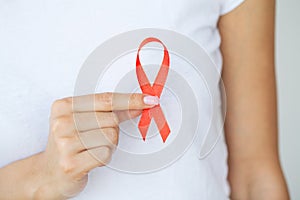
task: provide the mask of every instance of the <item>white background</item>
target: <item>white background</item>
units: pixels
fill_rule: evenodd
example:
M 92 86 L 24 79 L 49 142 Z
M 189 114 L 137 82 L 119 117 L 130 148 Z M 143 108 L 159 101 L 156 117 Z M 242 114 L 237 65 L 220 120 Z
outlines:
M 282 1 L 277 1 L 277 35 L 276 39 L 277 71 L 279 106 L 280 144 L 280 151 L 282 164 L 288 183 L 292 200 L 300 199 L 300 131 L 299 127 L 300 123 L 300 75 L 300 29 L 300 16 L 299 12 L 300 6 L 300 1 L 294 0 L 284 0 Z

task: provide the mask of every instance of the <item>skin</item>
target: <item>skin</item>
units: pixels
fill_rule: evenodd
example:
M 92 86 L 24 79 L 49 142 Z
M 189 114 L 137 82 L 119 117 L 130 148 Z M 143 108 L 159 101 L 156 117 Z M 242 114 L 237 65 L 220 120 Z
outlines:
M 227 114 L 225 124 L 225 131 L 229 154 L 229 174 L 228 178 L 231 186 L 231 200 L 258 200 L 262 199 L 283 200 L 289 199 L 287 188 L 281 168 L 278 154 L 277 129 L 276 88 L 274 66 L 274 11 L 275 5 L 274 0 L 247 0 L 241 6 L 220 19 L 219 27 L 222 38 L 221 50 L 223 54 L 224 62 L 222 77 L 225 84 L 227 99 Z M 96 111 L 90 102 L 94 95 L 62 99 L 54 102 L 51 114 L 49 140 L 45 151 L 22 160 L 17 161 L 0 169 L 0 199 L 64 199 L 77 194 L 84 189 L 88 179 L 89 170 L 105 165 L 109 160 L 118 141 L 118 125 L 121 121 L 138 116 L 141 109 L 153 107 L 143 102 L 143 94 L 117 94 L 105 93 L 96 95 Z M 79 140 L 79 135 L 103 135 L 97 144 L 86 138 L 86 144 L 96 157 L 91 156 Z M 79 133 L 75 130 L 74 116 L 82 121 Z M 90 122 L 95 113 L 100 124 L 99 128 Z M 72 110 L 72 103 L 75 99 L 76 110 Z
M 66 199 L 76 195 L 83 190 L 87 183 L 88 179 L 88 172 L 95 168 L 103 166 L 109 162 L 114 149 L 118 142 L 118 126 L 120 122 L 138 116 L 142 109 L 154 107 L 156 104 L 150 105 L 144 103 L 144 94 L 131 94 L 103 93 L 100 94 L 61 99 L 54 102 L 51 110 L 50 125 L 50 131 L 48 140 L 48 144 L 45 151 L 22 160 L 20 160 L 8 165 L 0 170 L 0 199 L 40 199 L 44 200 L 51 199 Z M 92 100 L 95 99 L 95 108 Z
M 285 200 L 289 199 L 287 188 L 281 168 L 278 153 L 277 128 L 277 113 L 276 90 L 274 63 L 274 16 L 275 4 L 274 0 L 246 0 L 244 3 L 232 12 L 222 17 L 219 22 L 219 27 L 222 38 L 222 43 L 221 48 L 224 59 L 224 66 L 222 76 L 225 86 L 227 98 L 227 113 L 225 123 L 225 131 L 229 154 L 228 165 L 229 163 L 229 174 L 228 178 L 231 186 L 231 199 L 252 200 L 270 199 L 275 200 Z

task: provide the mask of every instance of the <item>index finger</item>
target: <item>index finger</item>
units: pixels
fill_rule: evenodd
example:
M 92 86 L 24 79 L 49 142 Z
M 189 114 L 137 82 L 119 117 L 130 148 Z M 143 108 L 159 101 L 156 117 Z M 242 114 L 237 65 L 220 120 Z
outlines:
M 132 94 L 124 93 L 101 93 L 99 94 L 95 94 L 77 97 L 73 97 L 73 106 L 74 112 L 79 112 L 102 111 L 125 110 L 130 110 L 132 109 L 137 110 L 142 109 L 151 108 L 159 104 L 159 97 L 153 96 L 137 93 L 130 93 Z

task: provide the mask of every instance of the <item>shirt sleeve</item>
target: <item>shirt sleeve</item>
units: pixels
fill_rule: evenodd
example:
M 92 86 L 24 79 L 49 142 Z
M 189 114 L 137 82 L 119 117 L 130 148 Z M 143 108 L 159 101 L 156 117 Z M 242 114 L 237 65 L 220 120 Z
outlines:
M 223 2 L 221 6 L 221 10 L 220 15 L 224 15 L 230 12 L 240 5 L 240 4 L 244 2 L 246 0 L 224 0 L 221 2 Z

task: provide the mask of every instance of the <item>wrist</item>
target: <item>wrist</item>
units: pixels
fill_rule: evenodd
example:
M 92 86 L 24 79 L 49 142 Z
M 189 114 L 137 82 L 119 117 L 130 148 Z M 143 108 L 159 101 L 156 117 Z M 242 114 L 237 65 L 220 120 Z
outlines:
M 35 164 L 33 165 L 32 172 L 33 176 L 32 178 L 33 182 L 31 185 L 30 193 L 31 199 L 40 200 L 53 200 L 53 199 L 57 200 L 61 200 L 68 199 L 60 194 L 57 190 L 57 184 L 50 180 L 54 177 L 52 177 L 51 173 L 49 173 L 49 167 L 47 164 L 47 156 L 45 155 L 45 151 L 35 155 L 33 159 Z
M 44 152 L 40 152 L 40 153 L 34 155 L 29 158 L 27 168 L 28 166 L 28 173 L 26 173 L 24 178 L 22 179 L 24 180 L 28 180 L 26 185 L 27 187 L 25 188 L 26 192 L 26 197 L 27 195 L 28 199 L 39 199 L 41 198 L 36 198 L 36 194 L 37 194 L 41 187 L 44 187 L 45 183 L 46 177 L 45 178 L 44 168 L 43 164 L 45 164 L 44 159 Z

